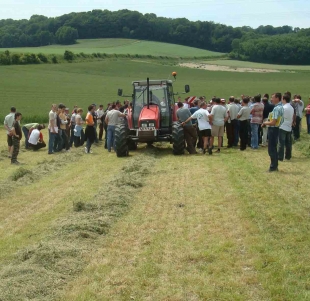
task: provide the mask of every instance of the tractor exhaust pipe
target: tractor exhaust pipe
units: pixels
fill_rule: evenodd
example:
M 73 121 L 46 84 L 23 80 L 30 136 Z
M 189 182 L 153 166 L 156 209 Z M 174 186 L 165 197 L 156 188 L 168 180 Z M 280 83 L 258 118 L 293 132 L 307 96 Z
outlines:
M 147 108 L 149 109 L 150 100 L 149 97 L 149 78 L 147 78 Z

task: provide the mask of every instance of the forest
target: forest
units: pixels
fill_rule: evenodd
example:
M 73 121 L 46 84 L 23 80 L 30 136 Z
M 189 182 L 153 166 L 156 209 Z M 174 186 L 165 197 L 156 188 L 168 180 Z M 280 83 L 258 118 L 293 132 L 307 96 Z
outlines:
M 115 11 L 103 10 L 94 10 L 86 12 L 66 14 L 55 18 L 50 18 L 40 15 L 34 15 L 28 20 L 18 20 L 6 19 L 0 20 L 0 48 L 25 47 L 34 47 L 55 44 L 75 44 L 77 39 L 116 38 L 130 38 L 179 44 L 208 50 L 229 53 L 231 58 L 261 62 L 284 64 L 297 64 L 301 65 L 310 64 L 310 29 L 302 29 L 289 26 L 274 27 L 269 25 L 254 29 L 248 26 L 234 27 L 207 21 L 190 21 L 185 18 L 169 18 L 159 17 L 152 13 L 144 14 L 136 11 L 124 10 Z

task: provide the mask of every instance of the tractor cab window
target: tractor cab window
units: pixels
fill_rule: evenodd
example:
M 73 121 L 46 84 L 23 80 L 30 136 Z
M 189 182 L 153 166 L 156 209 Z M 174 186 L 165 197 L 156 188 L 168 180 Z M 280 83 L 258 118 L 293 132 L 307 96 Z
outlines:
M 160 113 L 161 127 L 168 127 L 170 122 L 169 117 L 170 119 L 170 112 L 171 102 L 168 95 L 166 86 L 157 85 L 159 86 L 150 86 L 149 93 L 149 97 L 150 105 L 156 105 L 160 108 Z M 133 118 L 134 126 L 138 128 L 138 122 L 141 111 L 143 107 L 147 105 L 147 89 L 144 85 L 143 87 L 136 87 L 135 90 L 133 109 Z

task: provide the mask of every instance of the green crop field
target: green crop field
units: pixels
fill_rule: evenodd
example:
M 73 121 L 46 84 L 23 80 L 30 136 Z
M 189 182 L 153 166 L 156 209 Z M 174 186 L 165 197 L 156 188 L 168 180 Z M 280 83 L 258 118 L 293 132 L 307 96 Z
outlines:
M 7 50 L 12 52 L 25 53 L 63 54 L 65 50 L 70 50 L 75 53 L 79 53 L 83 52 L 87 54 L 95 53 L 118 54 L 131 54 L 160 56 L 179 57 L 193 57 L 220 56 L 225 55 L 222 53 L 209 51 L 196 48 L 166 43 L 126 39 L 87 39 L 85 40 L 78 40 L 77 44 L 64 46 L 60 45 L 55 45 L 40 47 L 12 48 Z M 6 50 L 0 48 L 0 52 Z
M 117 59 L 94 62 L 51 65 L 5 66 L 0 68 L 1 119 L 13 104 L 24 114 L 25 120 L 30 121 L 38 118 L 45 118 L 52 103 L 63 103 L 72 109 L 75 104 L 85 109 L 91 103 L 104 104 L 118 100 L 117 89 L 122 88 L 126 94 L 131 93 L 131 84 L 133 80 L 150 78 L 155 79 L 160 78 L 164 79 L 169 78 L 172 71 L 177 71 L 178 75 L 174 85 L 175 92 L 183 92 L 185 84 L 189 84 L 191 88 L 189 95 L 204 95 L 209 99 L 214 95 L 227 98 L 231 95 L 238 97 L 242 94 L 271 93 L 277 91 L 284 91 L 289 90 L 293 93 L 299 93 L 307 99 L 310 93 L 309 88 L 310 73 L 305 72 L 299 73 L 239 73 L 201 70 L 162 65 L 151 62 L 146 62 Z
M 220 154 L 173 156 L 170 143 L 156 143 L 151 147 L 141 144 L 125 158 L 117 158 L 114 152 L 108 153 L 101 142 L 92 146 L 93 154 L 85 154 L 82 146 L 48 156 L 46 148 L 36 152 L 25 150 L 23 139 L 18 159 L 23 165 L 11 165 L 7 155 L 6 131 L 1 127 L 0 135 L 0 301 L 36 300 L 41 301 L 169 300 L 174 301 L 192 300 L 245 301 L 299 301 L 310 300 L 309 231 L 309 171 L 310 143 L 303 117 L 301 139 L 293 144 L 293 154 L 290 161 L 279 162 L 279 173 L 266 173 L 270 163 L 267 148 L 261 147 L 256 151 L 249 149 L 241 153 L 237 148 L 226 148 L 226 138 Z M 117 100 L 117 89 L 122 87 L 125 94 L 131 94 L 131 81 L 139 79 L 171 79 L 172 70 L 178 73 L 174 86 L 174 92 L 182 92 L 186 83 L 191 87 L 190 96 L 204 95 L 209 99 L 215 95 L 226 98 L 232 95 L 283 92 L 287 90 L 301 94 L 306 104 L 309 94 L 310 72 L 306 69 L 290 73 L 286 72 L 272 73 L 224 72 L 177 67 L 170 61 L 151 60 L 147 61 L 112 58 L 90 62 L 17 66 L 0 66 L 0 119 L 2 120 L 13 104 L 23 115 L 23 121 L 46 121 L 52 103 L 62 103 L 71 108 L 76 104 L 86 110 L 90 103 L 105 104 Z M 47 143 L 48 133 L 46 128 L 42 133 Z M 242 62 L 240 67 L 253 66 Z

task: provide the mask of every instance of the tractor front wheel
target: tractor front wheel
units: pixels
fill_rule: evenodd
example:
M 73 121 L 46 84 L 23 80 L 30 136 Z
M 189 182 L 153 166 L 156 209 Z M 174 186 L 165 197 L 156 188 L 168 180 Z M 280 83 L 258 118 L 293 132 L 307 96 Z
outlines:
M 184 153 L 185 144 L 184 137 L 184 132 L 183 128 L 181 124 L 177 122 L 174 122 L 172 126 L 172 135 L 173 153 L 175 155 L 183 155 Z
M 117 157 L 123 157 L 128 156 L 128 149 L 127 138 L 128 140 L 127 133 L 127 128 L 122 124 L 118 125 L 117 125 L 115 129 L 115 146 Z

